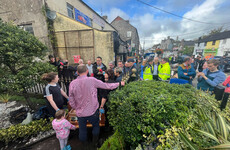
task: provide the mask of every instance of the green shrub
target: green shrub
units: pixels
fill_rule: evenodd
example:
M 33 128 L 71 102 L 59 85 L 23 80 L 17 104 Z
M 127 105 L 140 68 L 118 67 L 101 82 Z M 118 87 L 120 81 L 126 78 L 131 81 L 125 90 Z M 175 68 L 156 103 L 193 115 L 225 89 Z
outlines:
M 123 150 L 125 145 L 123 136 L 122 136 L 117 130 L 114 134 L 105 141 L 99 150 Z
M 14 125 L 10 126 L 9 128 L 3 129 L 0 130 L 0 141 L 4 142 L 6 145 L 10 142 L 16 141 L 17 139 L 22 138 L 28 138 L 34 135 L 36 135 L 40 132 L 48 131 L 48 130 L 52 129 L 52 125 L 51 123 L 53 119 L 52 118 L 48 120 L 44 119 L 33 121 L 30 124 L 26 125 L 20 125 L 22 124 Z
M 111 125 L 116 129 L 124 136 L 125 142 L 133 146 L 137 146 L 139 143 L 143 142 L 150 143 L 156 140 L 156 135 L 163 134 L 165 129 L 173 126 L 180 127 L 188 125 L 188 118 L 191 113 L 190 108 L 194 108 L 197 104 L 196 99 L 196 89 L 189 85 L 171 85 L 167 83 L 161 82 L 153 82 L 140 81 L 138 82 L 133 82 L 122 88 L 122 90 L 117 90 L 110 95 L 109 113 L 109 120 Z
M 38 97 L 32 96 L 31 95 L 30 99 L 33 104 L 38 104 L 45 105 L 46 103 L 45 99 L 41 97 L 37 96 Z M 10 100 L 24 102 L 26 103 L 26 98 L 25 100 L 24 96 L 21 96 L 15 95 L 11 97 Z

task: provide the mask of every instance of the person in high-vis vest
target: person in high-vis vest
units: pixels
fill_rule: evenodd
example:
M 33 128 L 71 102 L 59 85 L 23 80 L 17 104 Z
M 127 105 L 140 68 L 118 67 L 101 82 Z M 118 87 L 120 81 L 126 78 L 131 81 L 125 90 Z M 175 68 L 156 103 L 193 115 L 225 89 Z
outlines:
M 143 80 L 153 80 L 153 74 L 154 68 L 153 63 L 154 61 L 152 57 L 151 56 L 148 60 L 148 61 L 147 65 L 143 68 Z
M 162 58 L 160 62 L 160 66 L 159 64 L 158 69 L 159 74 L 158 72 L 159 80 L 169 80 L 170 78 L 170 76 L 171 72 L 169 63 L 167 58 Z

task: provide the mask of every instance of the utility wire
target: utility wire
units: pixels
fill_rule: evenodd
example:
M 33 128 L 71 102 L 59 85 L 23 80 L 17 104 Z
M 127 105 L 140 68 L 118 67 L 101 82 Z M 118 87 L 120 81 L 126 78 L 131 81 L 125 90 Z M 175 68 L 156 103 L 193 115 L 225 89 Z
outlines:
M 205 22 L 197 20 L 196 20 L 189 18 L 178 15 L 170 12 L 157 7 L 149 4 L 145 2 L 144 2 L 141 0 L 136 0 L 139 1 L 141 3 L 153 8 L 164 12 L 172 15 L 177 17 L 185 19 L 190 21 L 206 24 L 226 24 L 230 23 L 230 22 L 222 23 L 213 23 Z
M 208 29 L 200 30 L 193 32 L 187 33 L 179 35 L 168 35 L 171 37 L 178 37 L 176 36 L 180 37 L 186 35 L 190 35 L 198 33 L 204 31 L 210 30 L 210 31 L 216 28 L 210 29 L 212 28 Z M 227 27 L 223 27 L 222 31 L 223 30 L 229 29 L 227 28 L 230 27 L 230 26 L 225 26 Z M 157 37 L 160 39 L 167 38 L 165 37 Z M 148 40 L 148 39 L 147 38 L 147 40 Z

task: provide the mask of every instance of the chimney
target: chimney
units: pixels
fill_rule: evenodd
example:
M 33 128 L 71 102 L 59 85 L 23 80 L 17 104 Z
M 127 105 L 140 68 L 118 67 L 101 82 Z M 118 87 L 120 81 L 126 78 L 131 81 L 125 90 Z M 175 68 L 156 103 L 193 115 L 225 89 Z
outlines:
M 129 25 L 129 20 L 127 20 L 126 21 Z
M 102 16 L 107 22 L 108 16 L 107 15 L 103 16 Z

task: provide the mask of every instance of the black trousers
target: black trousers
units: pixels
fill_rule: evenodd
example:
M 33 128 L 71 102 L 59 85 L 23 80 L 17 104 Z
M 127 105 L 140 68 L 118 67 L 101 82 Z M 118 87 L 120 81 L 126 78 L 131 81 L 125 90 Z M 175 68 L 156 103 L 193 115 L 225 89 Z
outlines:
M 229 96 L 230 93 L 224 93 L 222 101 L 220 107 L 221 110 L 225 109 L 226 107 Z

